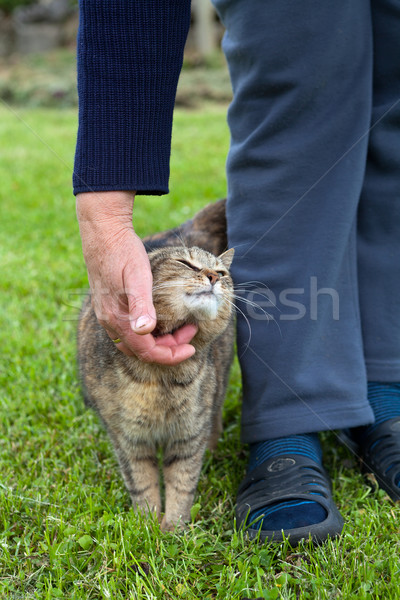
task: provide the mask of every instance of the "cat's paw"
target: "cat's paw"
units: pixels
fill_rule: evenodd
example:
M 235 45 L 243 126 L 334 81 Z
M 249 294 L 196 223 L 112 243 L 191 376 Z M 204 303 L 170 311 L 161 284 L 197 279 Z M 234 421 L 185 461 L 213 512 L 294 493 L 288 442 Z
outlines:
M 179 532 L 188 529 L 188 524 L 186 523 L 181 519 L 177 521 L 169 520 L 167 520 L 165 514 L 161 522 L 160 527 L 163 532 L 172 532 L 176 531 Z

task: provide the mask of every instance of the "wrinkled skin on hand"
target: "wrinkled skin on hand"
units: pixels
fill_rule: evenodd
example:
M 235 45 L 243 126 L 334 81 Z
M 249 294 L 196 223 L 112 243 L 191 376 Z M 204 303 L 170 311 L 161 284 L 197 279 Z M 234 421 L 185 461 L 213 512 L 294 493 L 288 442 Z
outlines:
M 156 325 L 156 315 L 152 300 L 152 277 L 149 260 L 142 242 L 135 232 L 132 223 L 134 192 L 94 192 L 77 195 L 77 214 L 82 242 L 83 253 L 87 268 L 93 307 L 97 318 L 112 340 L 120 338 L 120 343 L 116 344 L 118 349 L 128 355 L 135 355 L 143 361 L 171 365 L 175 365 L 193 355 L 195 350 L 189 343 L 198 329 L 193 325 L 186 325 L 173 334 L 155 338 L 151 333 Z

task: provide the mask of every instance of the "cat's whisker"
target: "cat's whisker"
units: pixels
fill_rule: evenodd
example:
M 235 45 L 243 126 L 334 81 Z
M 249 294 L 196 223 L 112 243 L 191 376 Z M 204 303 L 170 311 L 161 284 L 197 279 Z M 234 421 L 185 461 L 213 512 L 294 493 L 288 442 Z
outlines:
M 242 293 L 252 293 L 266 299 L 274 308 L 280 312 L 281 312 L 281 310 L 271 299 L 269 295 L 261 293 L 261 292 L 257 290 L 248 289 L 244 288 L 240 289 L 237 289 L 238 286 L 235 286 L 234 291 L 236 291 Z M 267 287 L 269 286 L 266 286 L 269 291 L 272 291 Z
M 152 287 L 153 292 L 162 289 L 168 289 L 173 287 L 180 288 L 186 287 L 187 284 L 183 282 L 172 282 L 174 283 L 169 282 L 167 283 L 159 284 L 157 285 Z
M 272 291 L 270 287 L 266 284 L 262 282 L 254 280 L 249 281 L 240 283 L 235 283 L 234 288 L 237 289 L 241 289 L 245 291 L 256 291 L 252 288 L 254 288 L 257 290 L 261 288 L 267 291 L 272 293 Z
M 247 242 L 240 244 L 236 244 L 235 246 L 231 246 L 231 248 L 235 249 L 236 252 L 237 248 L 240 248 L 245 246 L 249 246 L 251 242 Z
M 233 294 L 233 297 L 242 302 L 249 305 L 257 308 L 262 311 L 265 315 L 271 319 L 273 318 L 273 316 L 265 311 L 257 302 L 249 300 L 248 298 L 240 296 L 236 294 Z
M 278 322 L 275 318 L 274 316 L 269 313 L 266 312 L 260 305 L 245 298 L 240 297 L 235 294 L 232 297 L 247 304 L 255 308 L 257 308 L 266 316 L 266 320 L 275 322 L 281 337 L 282 339 L 282 334 L 281 329 Z M 236 303 L 234 307 L 237 307 Z
M 179 241 L 181 246 L 187 248 L 187 244 L 181 232 L 173 231 L 174 235 Z
M 155 291 L 162 289 L 178 288 L 182 288 L 186 286 L 188 284 L 181 283 L 183 284 L 168 284 L 164 285 L 164 284 L 157 286 L 155 286 L 152 288 L 154 292 Z
M 238 311 L 243 317 L 245 320 L 248 327 L 249 333 L 249 337 L 245 345 L 245 349 L 244 350 L 240 356 L 240 358 L 247 349 L 249 347 L 252 335 L 250 323 L 243 311 L 232 301 L 227 298 L 224 300 L 234 307 L 234 309 Z
M 262 282 L 255 280 L 251 280 L 249 281 L 248 281 L 240 283 L 236 283 L 234 287 L 236 288 L 250 285 L 258 285 L 259 287 L 263 287 L 268 289 L 269 290 L 270 290 L 269 286 L 266 284 Z
M 257 308 L 266 316 L 268 321 L 273 321 L 276 325 L 278 329 L 281 338 L 282 338 L 282 334 L 280 326 L 278 322 L 275 317 L 271 314 L 267 312 L 258 304 L 247 299 L 243 298 L 238 298 L 243 302 L 247 303 L 255 308 Z M 234 297 L 237 298 L 236 294 Z
M 275 306 L 274 304 L 268 295 L 262 294 L 259 288 L 264 288 L 268 292 L 274 295 L 270 287 L 265 283 L 254 280 L 255 281 L 250 281 L 237 284 L 234 285 L 234 290 L 237 291 L 250 293 L 255 293 L 266 298 Z M 255 289 L 247 286 L 257 286 Z
M 257 309 L 263 313 L 268 321 L 272 321 L 276 320 L 274 316 L 270 313 L 269 313 L 261 306 L 256 302 L 250 301 L 249 299 L 240 297 L 241 296 L 233 295 L 234 298 L 239 301 L 243 302 L 243 303 L 253 307 L 253 308 Z

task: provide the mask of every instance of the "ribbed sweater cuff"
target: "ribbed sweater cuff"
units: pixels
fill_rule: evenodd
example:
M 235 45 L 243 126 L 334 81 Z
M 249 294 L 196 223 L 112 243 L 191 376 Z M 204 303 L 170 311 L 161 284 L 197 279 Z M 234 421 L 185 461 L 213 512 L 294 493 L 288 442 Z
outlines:
M 134 190 L 143 194 L 162 194 L 168 192 L 169 167 L 173 111 L 177 84 L 183 60 L 183 52 L 190 21 L 190 0 L 80 0 L 80 24 L 78 36 L 78 68 L 79 124 L 73 180 L 75 194 L 90 191 Z

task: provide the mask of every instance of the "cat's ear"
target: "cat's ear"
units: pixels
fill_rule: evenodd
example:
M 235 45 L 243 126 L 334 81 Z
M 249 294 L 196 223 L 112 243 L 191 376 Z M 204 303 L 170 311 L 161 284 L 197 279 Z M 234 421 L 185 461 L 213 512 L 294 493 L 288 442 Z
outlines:
M 224 266 L 228 269 L 230 268 L 234 255 L 235 252 L 234 248 L 231 248 L 226 251 L 220 255 L 219 255 L 218 259 L 222 262 Z

